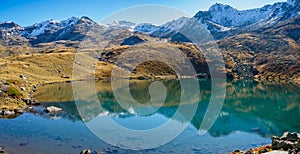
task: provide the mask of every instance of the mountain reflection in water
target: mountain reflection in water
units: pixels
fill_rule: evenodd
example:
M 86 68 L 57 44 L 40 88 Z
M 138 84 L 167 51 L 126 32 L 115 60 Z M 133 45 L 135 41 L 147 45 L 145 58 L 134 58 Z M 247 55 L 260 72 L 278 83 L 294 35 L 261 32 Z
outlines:
M 237 81 L 226 83 L 226 96 L 222 111 L 215 123 L 208 132 L 213 137 L 225 136 L 238 131 L 258 134 L 264 137 L 269 137 L 273 135 L 280 135 L 286 131 L 296 131 L 300 132 L 300 126 L 299 122 L 300 118 L 300 90 L 299 85 L 284 83 L 280 84 L 268 83 L 260 83 L 253 81 Z M 43 107 L 54 106 L 62 108 L 64 112 L 50 115 L 43 112 L 38 113 L 45 118 L 63 118 L 72 121 L 78 121 L 82 120 L 86 122 L 100 116 L 109 116 L 116 119 L 120 118 L 129 119 L 138 115 L 133 111 L 142 110 L 147 110 L 149 107 L 140 107 L 136 106 L 129 111 L 123 109 L 117 102 L 112 91 L 110 82 L 102 81 L 96 83 L 97 94 L 100 104 L 97 104 L 86 101 L 85 108 L 80 108 L 81 113 L 84 113 L 84 120 L 79 114 L 73 96 L 72 85 L 67 83 L 61 84 L 54 84 L 45 86 L 39 88 L 39 92 L 33 96 L 42 103 Z M 199 80 L 200 92 L 198 96 L 190 96 L 188 101 L 181 104 L 185 107 L 185 111 L 180 113 L 180 116 L 176 116 L 176 121 L 183 123 L 188 122 L 185 117 L 191 116 L 189 110 L 189 106 L 194 103 L 198 103 L 197 111 L 190 124 L 197 129 L 199 128 L 208 106 L 211 95 L 211 80 Z M 172 118 L 177 109 L 180 102 L 181 91 L 180 82 L 176 80 L 167 80 L 161 82 L 166 86 L 167 94 L 166 100 L 163 106 L 158 109 L 155 113 L 148 115 L 144 115 L 141 117 L 150 117 L 154 114 L 159 114 L 168 119 Z M 144 103 L 150 101 L 150 96 L 148 90 L 151 81 L 130 81 L 130 90 L 132 97 L 140 103 Z M 99 113 L 99 110 L 94 110 L 96 105 L 101 105 L 104 110 Z M 155 107 L 157 104 L 151 104 Z

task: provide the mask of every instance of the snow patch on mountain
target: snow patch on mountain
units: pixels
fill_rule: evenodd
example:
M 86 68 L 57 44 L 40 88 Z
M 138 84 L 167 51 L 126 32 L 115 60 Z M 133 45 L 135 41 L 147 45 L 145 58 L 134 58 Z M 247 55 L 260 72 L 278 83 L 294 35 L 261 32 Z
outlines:
M 24 30 L 24 28 L 17 24 L 13 22 L 9 21 L 5 22 L 1 22 L 0 25 L 0 31 L 1 35 L 0 37 L 12 36 L 16 36 L 19 35 L 20 32 Z
M 121 29 L 125 29 L 130 31 L 134 31 L 134 29 L 136 25 L 136 23 L 128 21 L 113 21 L 113 22 L 106 24 L 109 28 Z
M 161 27 L 165 29 L 170 29 L 177 30 L 182 28 L 182 27 L 191 19 L 186 17 L 183 17 L 179 18 L 175 20 L 168 22 L 167 23 L 162 25 Z

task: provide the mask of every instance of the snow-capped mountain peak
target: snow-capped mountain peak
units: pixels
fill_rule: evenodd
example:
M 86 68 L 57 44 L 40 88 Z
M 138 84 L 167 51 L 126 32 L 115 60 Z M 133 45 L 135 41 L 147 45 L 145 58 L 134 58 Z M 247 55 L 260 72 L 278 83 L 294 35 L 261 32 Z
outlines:
M 59 21 L 64 25 L 69 25 L 76 24 L 78 22 L 79 18 L 75 17 L 70 17 L 72 18 L 69 18 L 66 20 Z
M 26 27 L 24 32 L 21 34 L 24 35 L 26 37 L 32 37 L 37 36 L 43 34 L 48 31 L 56 31 L 67 26 L 76 24 L 79 20 L 79 19 L 75 17 L 72 17 L 66 20 L 59 21 L 53 20 L 54 19 L 44 21 L 39 23 L 34 24 L 34 25 Z
M 220 12 L 224 12 L 238 10 L 236 9 L 235 9 L 232 7 L 228 5 L 226 5 L 219 3 L 217 3 L 213 5 L 209 8 L 209 10 L 207 11 L 212 12 L 217 12 L 215 11 Z
M 135 26 L 134 31 L 136 32 L 151 33 L 157 30 L 158 30 L 159 26 L 154 25 L 150 23 L 140 23 L 142 24 L 137 24 L 139 25 Z

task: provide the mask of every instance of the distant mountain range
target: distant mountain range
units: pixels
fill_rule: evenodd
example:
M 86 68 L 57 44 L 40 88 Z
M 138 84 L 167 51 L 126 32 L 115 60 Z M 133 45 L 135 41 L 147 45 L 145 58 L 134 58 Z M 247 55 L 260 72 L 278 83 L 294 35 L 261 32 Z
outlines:
M 171 39 L 177 37 L 173 41 L 186 42 L 186 38 L 178 37 L 178 32 L 183 28 L 188 26 L 191 24 L 191 20 L 197 19 L 209 31 L 215 39 L 220 40 L 227 37 L 245 33 L 264 34 L 269 34 L 276 35 L 279 33 L 294 39 L 295 41 L 299 41 L 300 27 L 300 0 L 289 0 L 286 2 L 282 2 L 264 6 L 261 8 L 246 10 L 238 10 L 228 5 L 218 4 L 218 3 L 210 7 L 208 11 L 200 11 L 192 18 L 183 17 L 158 26 L 148 23 L 137 24 L 127 21 L 118 21 L 105 25 L 97 23 L 87 17 L 78 18 L 74 17 L 61 21 L 49 20 L 26 27 L 23 27 L 13 22 L 6 22 L 0 23 L 0 41 L 2 45 L 18 45 L 26 43 L 35 46 L 41 43 L 58 42 L 72 45 L 72 41 L 81 41 L 87 34 L 87 33 L 92 26 L 96 26 L 103 31 L 109 32 L 116 29 L 125 31 L 129 34 L 124 36 L 129 37 L 133 33 L 140 32 L 155 37 Z M 281 29 L 285 24 L 294 25 L 293 27 L 289 26 L 288 28 L 283 30 Z
M 74 48 L 89 49 L 96 49 L 99 55 L 94 56 L 106 66 L 108 71 L 119 55 L 126 49 L 130 48 L 130 46 L 139 44 L 139 47 L 150 45 L 161 47 L 173 47 L 177 48 L 187 55 L 196 70 L 198 77 L 210 77 L 210 71 L 207 66 L 207 63 L 219 64 L 217 62 L 208 60 L 202 55 L 209 54 L 222 54 L 225 65 L 225 70 L 214 70 L 226 72 L 227 77 L 241 79 L 252 79 L 278 81 L 295 81 L 300 82 L 300 0 L 289 0 L 286 2 L 275 3 L 272 5 L 266 5 L 260 8 L 245 10 L 238 10 L 228 5 L 218 4 L 213 5 L 206 11 L 200 11 L 191 18 L 183 17 L 173 20 L 161 25 L 154 25 L 150 23 L 144 23 L 138 24 L 128 21 L 117 21 L 107 24 L 103 24 L 97 23 L 87 17 L 72 17 L 66 20 L 59 21 L 51 20 L 44 21 L 30 26 L 24 27 L 12 22 L 6 22 L 0 23 L 0 57 L 7 57 L 22 54 L 47 53 L 70 50 L 75 52 Z M 158 72 L 160 64 L 152 63 L 142 68 L 140 72 L 152 67 L 157 71 L 155 75 L 172 75 L 172 71 L 164 67 Z M 205 35 L 203 29 L 210 34 L 210 38 L 214 39 L 216 44 L 210 42 L 212 39 L 195 40 Z M 103 73 L 103 77 L 108 77 L 110 71 Z M 201 46 L 195 47 L 195 43 L 201 43 Z M 141 55 L 136 55 L 135 59 L 141 57 Z M 105 48 L 103 51 L 98 47 Z M 203 26 L 198 26 L 200 22 Z M 169 73 L 163 74 L 164 71 Z

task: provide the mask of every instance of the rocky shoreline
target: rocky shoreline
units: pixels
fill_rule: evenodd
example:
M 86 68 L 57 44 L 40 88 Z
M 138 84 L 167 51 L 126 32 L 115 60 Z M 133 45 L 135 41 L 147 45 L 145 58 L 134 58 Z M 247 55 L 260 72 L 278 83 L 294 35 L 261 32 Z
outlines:
M 259 154 L 263 153 L 278 154 L 300 154 L 300 134 L 295 132 L 285 132 L 281 137 L 275 136 L 272 137 L 272 144 L 270 145 L 266 145 L 261 147 L 250 149 L 246 151 L 237 150 L 233 152 L 230 153 L 233 154 Z
M 246 151 L 237 150 L 229 154 L 260 154 L 264 153 L 269 154 L 300 154 L 300 134 L 293 132 L 285 132 L 281 137 L 273 136 L 272 139 L 272 144 L 263 146 L 256 148 L 250 149 Z M 93 151 L 90 149 L 86 149 L 82 150 L 80 154 L 99 154 L 114 153 L 118 152 L 118 148 L 116 147 L 115 147 L 111 149 L 109 148 L 104 150 L 100 152 Z

